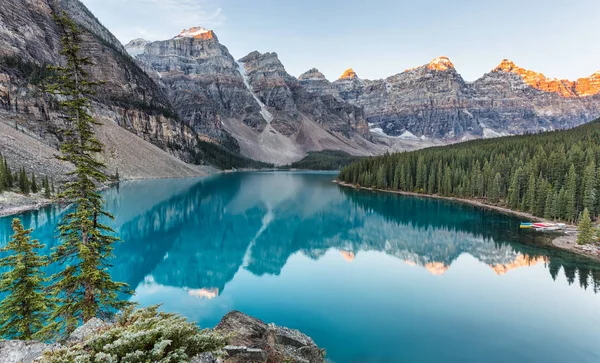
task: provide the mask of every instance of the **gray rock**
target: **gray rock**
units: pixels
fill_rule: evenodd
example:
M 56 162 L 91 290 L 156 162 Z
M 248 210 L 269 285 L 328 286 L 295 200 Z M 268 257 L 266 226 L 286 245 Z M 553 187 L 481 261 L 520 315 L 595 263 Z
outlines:
M 224 363 L 242 363 L 258 361 L 281 362 L 316 363 L 324 362 L 325 351 L 317 347 L 313 340 L 309 337 L 296 330 L 280 327 L 273 324 L 268 325 L 258 319 L 246 315 L 238 311 L 232 311 L 225 316 L 214 330 L 220 333 L 233 336 L 230 340 L 231 346 L 224 348 Z
M 273 324 L 269 324 L 269 329 L 274 335 L 276 339 L 277 344 L 288 345 L 293 346 L 298 348 L 306 346 L 316 346 L 313 340 L 309 337 L 297 330 L 290 329 L 285 327 L 280 327 Z
M 48 346 L 47 344 L 33 341 L 29 341 L 9 340 L 9 341 L 0 341 L 0 363 L 30 363 L 41 356 L 44 351 Z
M 68 341 L 69 344 L 73 344 L 77 343 L 82 342 L 87 338 L 97 332 L 101 329 L 106 327 L 109 325 L 100 319 L 96 318 L 92 318 L 85 324 L 79 327 L 69 336 Z
M 211 353 L 202 353 L 192 359 L 190 363 L 222 363 L 222 360 L 213 354 Z
M 224 355 L 224 359 L 226 363 L 263 363 L 267 362 L 268 355 L 266 351 L 256 348 L 252 348 L 241 346 L 227 346 L 223 348 Z

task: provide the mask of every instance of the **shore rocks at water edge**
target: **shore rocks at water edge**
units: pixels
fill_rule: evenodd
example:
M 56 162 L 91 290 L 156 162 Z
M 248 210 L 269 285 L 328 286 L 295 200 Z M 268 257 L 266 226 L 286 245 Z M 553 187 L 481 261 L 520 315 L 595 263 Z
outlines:
M 283 362 L 306 363 L 325 363 L 325 351 L 317 346 L 311 338 L 297 330 L 266 323 L 237 311 L 232 311 L 223 317 L 220 323 L 213 330 L 229 337 L 229 345 L 225 346 L 221 351 L 213 353 L 203 353 L 193 358 L 190 362 L 197 363 L 268 363 Z M 39 342 L 31 342 L 14 340 L 0 342 L 0 363 L 24 363 L 43 362 L 40 358 L 45 351 L 53 349 L 57 344 L 51 345 Z M 108 326 L 108 324 L 99 319 L 92 319 L 72 333 L 64 344 L 69 345 L 80 344 L 96 332 Z

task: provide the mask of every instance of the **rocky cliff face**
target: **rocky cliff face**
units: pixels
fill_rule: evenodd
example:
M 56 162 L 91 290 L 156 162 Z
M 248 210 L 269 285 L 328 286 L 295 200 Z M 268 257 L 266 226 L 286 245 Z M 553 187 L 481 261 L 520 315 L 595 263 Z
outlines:
M 305 87 L 306 83 L 306 73 L 303 81 L 297 79 L 286 72 L 276 53 L 268 53 L 262 54 L 254 52 L 240 60 L 244 65 L 251 87 L 267 105 L 275 110 L 275 119 L 281 118 L 280 124 L 285 125 L 280 132 L 287 134 L 292 134 L 297 131 L 293 121 L 298 120 L 303 116 L 315 121 L 333 132 L 337 132 L 348 138 L 352 138 L 356 133 L 368 138 L 368 127 L 364 119 L 362 109 L 351 105 L 336 97 L 333 89 L 318 94 Z M 320 77 L 317 70 L 312 76 Z
M 355 138 L 360 138 L 362 143 L 374 148 L 365 138 L 369 138 L 369 131 L 361 108 L 351 105 L 335 95 L 321 95 L 308 91 L 300 81 L 287 73 L 275 53 L 251 53 L 238 61 L 233 58 L 225 46 L 219 43 L 217 35 L 212 31 L 199 27 L 185 30 L 171 40 L 148 42 L 138 39 L 124 46 L 139 62 L 148 74 L 154 77 L 164 90 L 182 120 L 195 131 L 242 152 L 245 156 L 278 164 L 284 164 L 301 158 L 307 151 L 322 150 L 327 148 L 340 149 L 356 154 L 370 154 L 370 150 L 356 143 Z
M 465 82 L 447 57 L 438 57 L 428 64 L 407 70 L 399 74 L 377 81 L 363 80 L 350 68 L 333 85 L 340 98 L 364 109 L 367 121 L 372 124 L 374 130 L 381 130 L 386 134 L 403 138 L 423 137 L 445 139 L 450 142 L 471 137 L 487 137 L 573 127 L 596 118 L 600 113 L 600 73 L 573 82 L 546 78 L 541 74 L 523 69 L 506 59 L 492 71 L 473 83 Z M 325 83 L 312 81 L 311 92 L 322 94 L 331 92 Z
M 61 123 L 55 99 L 40 91 L 40 85 L 48 74 L 44 67 L 49 64 L 61 64 L 59 37 L 58 30 L 52 18 L 53 13 L 64 11 L 84 30 L 82 49 L 95 65 L 89 70 L 92 80 L 105 82 L 98 90 L 93 100 L 93 112 L 97 118 L 116 124 L 145 140 L 186 161 L 192 161 L 197 137 L 195 133 L 177 119 L 167 98 L 156 84 L 133 60 L 114 36 L 77 0 L 52 1 L 48 0 L 5 0 L 0 8 L 0 106 L 7 120 L 32 133 L 36 138 L 53 147 L 58 145 L 61 138 Z M 127 176 L 127 170 L 122 169 L 122 175 Z
M 202 28 L 192 28 L 183 32 L 169 40 L 145 43 L 141 49 L 139 40 L 130 43 L 125 46 L 144 66 L 148 73 L 158 73 L 159 80 L 175 109 L 185 123 L 198 132 L 220 141 L 228 136 L 223 127 L 222 121 L 227 118 L 237 119 L 253 128 L 264 127 L 265 121 L 260 114 L 260 107 L 246 87 L 238 65 L 225 46 L 221 45 L 213 32 Z

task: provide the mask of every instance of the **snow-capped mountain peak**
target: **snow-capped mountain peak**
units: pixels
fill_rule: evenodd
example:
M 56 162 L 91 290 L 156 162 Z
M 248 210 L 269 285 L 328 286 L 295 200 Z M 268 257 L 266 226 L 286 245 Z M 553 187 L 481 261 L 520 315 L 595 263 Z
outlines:
M 211 30 L 206 29 L 202 27 L 193 27 L 191 28 L 182 30 L 175 38 L 176 39 L 184 38 L 207 39 L 212 39 L 214 36 L 214 32 Z

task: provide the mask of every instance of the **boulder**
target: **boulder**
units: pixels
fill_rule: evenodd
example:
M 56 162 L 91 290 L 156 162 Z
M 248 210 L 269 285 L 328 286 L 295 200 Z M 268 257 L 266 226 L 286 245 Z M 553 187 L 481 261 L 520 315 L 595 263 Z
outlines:
M 285 362 L 312 363 L 320 363 L 324 362 L 325 351 L 317 346 L 311 338 L 299 331 L 271 324 L 268 325 L 260 320 L 249 316 L 237 311 L 233 311 L 224 316 L 224 317 L 214 330 L 225 335 L 231 335 L 230 346 L 223 348 L 223 363 Z
M 8 341 L 0 341 L 0 363 L 29 363 L 33 362 L 40 357 L 48 345 L 40 342 L 32 341 L 10 340 Z
M 256 363 L 267 363 L 268 353 L 262 349 L 256 348 L 251 348 L 243 346 L 227 346 L 223 348 L 224 358 L 226 363 L 245 363 L 249 362 Z
M 95 333 L 101 329 L 109 325 L 100 319 L 96 318 L 91 318 L 88 322 L 81 326 L 76 329 L 69 337 L 67 341 L 70 344 L 74 344 L 82 342 L 89 336 Z

